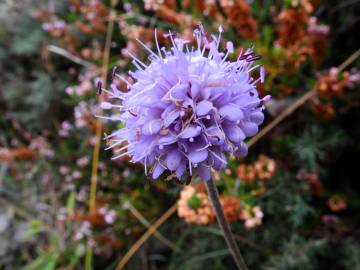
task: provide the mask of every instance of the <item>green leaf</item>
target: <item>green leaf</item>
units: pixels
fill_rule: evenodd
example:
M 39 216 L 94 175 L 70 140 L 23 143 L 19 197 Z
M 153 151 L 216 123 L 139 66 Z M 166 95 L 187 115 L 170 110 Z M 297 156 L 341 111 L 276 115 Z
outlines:
M 75 211 L 73 211 L 75 207 L 76 193 L 73 191 L 72 191 L 68 198 L 67 203 L 67 209 L 68 213 L 72 213 Z
M 45 252 L 47 253 L 42 253 L 36 260 L 24 267 L 24 270 L 55 270 L 56 268 L 57 263 L 59 259 L 59 256 L 56 254 L 52 252 Z
M 42 221 L 40 220 L 32 220 L 30 225 L 28 229 L 25 232 L 25 236 L 27 237 L 31 237 L 39 233 L 44 231 L 45 229 L 45 227 Z

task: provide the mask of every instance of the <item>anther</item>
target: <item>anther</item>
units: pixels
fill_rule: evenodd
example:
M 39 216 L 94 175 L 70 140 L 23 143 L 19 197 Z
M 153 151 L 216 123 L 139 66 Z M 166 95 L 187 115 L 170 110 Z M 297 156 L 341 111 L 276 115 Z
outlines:
M 245 60 L 248 62 L 251 62 L 256 61 L 262 58 L 260 55 L 256 55 L 251 57 Z
M 114 67 L 112 70 L 111 80 L 113 80 L 116 74 L 116 72 L 118 68 L 119 67 L 115 66 Z
M 100 79 L 97 83 L 97 94 L 101 95 L 102 91 L 102 82 Z

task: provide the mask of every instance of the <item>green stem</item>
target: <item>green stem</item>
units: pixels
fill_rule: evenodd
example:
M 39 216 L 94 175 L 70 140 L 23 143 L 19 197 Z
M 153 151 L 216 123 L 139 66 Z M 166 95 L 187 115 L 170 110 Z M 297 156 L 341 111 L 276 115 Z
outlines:
M 91 270 L 92 268 L 92 256 L 93 254 L 92 249 L 91 247 L 87 247 L 86 251 L 85 264 L 85 270 Z
M 223 233 L 225 240 L 239 270 L 248 270 L 245 264 L 239 249 L 236 243 L 229 224 L 226 219 L 221 205 L 220 203 L 218 191 L 212 179 L 205 182 L 210 200 L 214 208 L 217 219 L 220 227 Z

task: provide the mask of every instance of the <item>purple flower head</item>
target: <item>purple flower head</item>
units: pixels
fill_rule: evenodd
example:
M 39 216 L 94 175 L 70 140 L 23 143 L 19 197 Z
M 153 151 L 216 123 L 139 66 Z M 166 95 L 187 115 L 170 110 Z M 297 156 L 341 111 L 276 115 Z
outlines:
M 256 87 L 257 83 L 264 80 L 264 71 L 261 67 L 260 78 L 254 79 L 250 72 L 260 67 L 253 62 L 260 58 L 253 54 L 252 47 L 241 53 L 235 62 L 227 60 L 228 55 L 234 51 L 233 44 L 229 41 L 223 53 L 219 48 L 222 28 L 219 28 L 219 36 L 207 39 L 202 27 L 193 32 L 197 43 L 196 49 L 185 40 L 176 38 L 171 32 L 168 36 L 173 44 L 170 50 L 164 48 L 160 49 L 156 37 L 157 54 L 150 50 L 146 45 L 139 41 L 149 53 L 149 64 L 144 63 L 131 54 L 136 70 L 128 72 L 136 81 L 133 85 L 126 81 L 129 91 L 125 93 L 119 91 L 112 85 L 112 91 L 103 90 L 111 95 L 112 99 L 119 100 L 118 104 L 102 102 L 103 109 L 116 109 L 121 113 L 105 118 L 123 122 L 124 126 L 107 137 L 112 143 L 109 148 L 116 148 L 114 159 L 126 155 L 130 156 L 132 162 L 142 162 L 145 166 L 145 174 L 149 171 L 155 180 L 167 170 L 179 179 L 184 175 L 190 176 L 196 174 L 203 180 L 208 180 L 211 176 L 211 171 L 224 169 L 227 165 L 226 154 L 241 157 L 245 156 L 249 150 L 243 140 L 258 133 L 258 126 L 264 121 L 263 105 L 270 97 L 259 98 Z M 121 76 L 117 75 L 120 79 L 125 80 Z M 126 143 L 122 148 L 117 147 Z

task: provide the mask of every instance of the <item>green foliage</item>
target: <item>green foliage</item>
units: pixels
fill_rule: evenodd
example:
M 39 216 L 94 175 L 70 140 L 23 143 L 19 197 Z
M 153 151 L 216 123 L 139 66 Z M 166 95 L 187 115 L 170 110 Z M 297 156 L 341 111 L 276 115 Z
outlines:
M 324 253 L 324 249 L 327 241 L 321 240 L 316 240 L 308 241 L 308 240 L 294 234 L 290 240 L 290 241 L 284 243 L 278 256 L 273 256 L 270 261 L 269 265 L 263 269 L 270 270 L 312 270 L 321 269 L 318 261 L 319 259 L 318 257 Z

